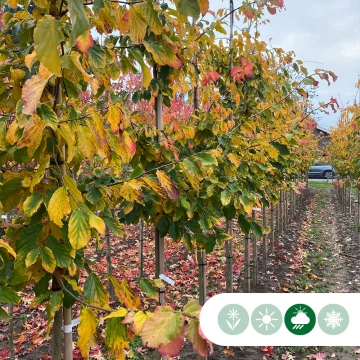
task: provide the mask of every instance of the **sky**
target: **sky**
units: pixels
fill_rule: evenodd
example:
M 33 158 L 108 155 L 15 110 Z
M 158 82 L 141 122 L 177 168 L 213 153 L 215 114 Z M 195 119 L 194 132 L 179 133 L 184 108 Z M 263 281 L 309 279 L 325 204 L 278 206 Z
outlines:
M 337 81 L 328 86 L 326 81 L 321 81 L 317 92 L 317 96 L 314 100 L 314 104 L 318 106 L 319 101 L 328 102 L 332 96 L 336 98 L 341 108 L 353 103 L 356 95 L 359 103 L 360 95 L 355 87 L 360 75 L 360 0 L 284 0 L 286 9 L 274 15 L 267 14 L 266 17 L 271 21 L 266 25 L 262 25 L 259 29 L 261 39 L 268 42 L 270 38 L 273 47 L 279 47 L 287 51 L 294 51 L 297 59 L 302 60 L 309 73 L 317 68 L 333 71 L 338 77 Z M 336 126 L 340 113 L 334 113 L 329 109 L 330 115 L 320 113 L 317 118 L 319 125 L 326 127 Z M 229 8 L 229 0 L 210 0 L 210 9 L 215 11 L 220 8 Z M 234 0 L 234 7 L 241 6 L 242 0 Z

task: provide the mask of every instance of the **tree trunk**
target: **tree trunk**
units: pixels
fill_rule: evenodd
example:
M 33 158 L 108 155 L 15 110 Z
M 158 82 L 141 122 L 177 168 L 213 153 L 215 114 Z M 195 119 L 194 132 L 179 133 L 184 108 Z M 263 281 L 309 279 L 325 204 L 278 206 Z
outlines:
M 271 230 L 270 231 L 270 252 L 273 256 L 274 252 L 274 242 L 275 232 L 274 215 L 274 205 L 271 201 L 270 208 L 270 226 Z
M 106 252 L 106 260 L 107 272 L 108 274 L 112 274 L 112 269 L 111 248 L 110 233 L 109 228 L 110 227 L 106 226 L 105 231 Z M 107 287 L 109 295 L 111 301 L 114 301 L 114 291 L 113 286 L 110 280 L 108 278 Z
M 244 282 L 243 287 L 244 293 L 249 293 L 250 291 L 251 284 L 250 267 L 250 234 L 248 233 L 246 234 L 245 235 L 245 241 L 244 260 Z
M 266 271 L 267 265 L 267 234 L 264 234 L 263 237 L 263 257 L 262 255 L 263 263 L 263 270 Z M 265 228 L 267 225 L 267 218 L 266 207 L 267 206 L 263 205 L 262 212 L 262 219 L 263 227 Z

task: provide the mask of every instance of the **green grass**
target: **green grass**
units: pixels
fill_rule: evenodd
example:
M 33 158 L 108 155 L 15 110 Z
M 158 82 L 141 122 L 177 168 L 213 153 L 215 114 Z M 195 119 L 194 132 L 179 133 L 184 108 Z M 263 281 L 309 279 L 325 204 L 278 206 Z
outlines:
M 309 180 L 308 184 L 309 188 L 319 189 L 320 190 L 325 189 L 329 189 L 333 188 L 333 187 L 332 183 L 325 181 L 311 181 Z

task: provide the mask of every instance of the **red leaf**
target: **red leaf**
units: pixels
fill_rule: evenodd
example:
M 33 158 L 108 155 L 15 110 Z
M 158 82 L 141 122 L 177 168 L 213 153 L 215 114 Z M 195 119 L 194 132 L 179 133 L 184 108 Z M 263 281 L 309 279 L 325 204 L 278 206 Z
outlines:
M 207 85 L 212 81 L 212 82 L 216 82 L 221 76 L 218 72 L 214 71 L 208 71 L 204 76 L 202 82 L 202 86 L 206 86 Z
M 256 65 L 242 57 L 241 60 L 242 66 L 235 66 L 235 67 L 231 69 L 230 74 L 234 79 L 235 81 L 239 82 L 244 81 L 248 78 L 251 78 L 253 75 L 253 67 Z
M 275 15 L 276 13 L 276 8 L 275 7 L 271 7 L 267 5 L 267 9 L 268 11 L 271 15 Z
M 277 7 L 282 8 L 284 7 L 284 0 L 271 0 L 271 4 Z
M 122 19 L 123 21 L 128 22 L 129 22 L 130 18 L 130 11 L 126 11 L 123 16 Z

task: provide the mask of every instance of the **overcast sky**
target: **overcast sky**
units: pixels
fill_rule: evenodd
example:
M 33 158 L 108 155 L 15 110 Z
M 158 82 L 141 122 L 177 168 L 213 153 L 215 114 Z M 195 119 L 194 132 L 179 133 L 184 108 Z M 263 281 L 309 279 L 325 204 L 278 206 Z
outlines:
M 318 96 L 314 101 L 316 106 L 321 101 L 328 102 L 331 96 L 337 99 L 340 106 L 345 106 L 349 103 L 353 103 L 356 93 L 355 84 L 358 80 L 358 72 L 360 75 L 360 0 L 284 0 L 286 9 L 274 15 L 266 14 L 271 23 L 260 27 L 261 38 L 267 42 L 271 37 L 273 47 L 280 47 L 287 51 L 293 50 L 296 54 L 297 58 L 304 61 L 304 66 L 310 71 L 320 68 L 333 71 L 338 77 L 337 81 L 328 86 L 326 81 L 321 81 L 317 92 Z M 327 127 L 336 125 L 339 114 L 333 114 L 330 109 L 330 115 L 320 113 L 320 119 L 319 124 Z M 229 0 L 210 0 L 211 11 L 220 8 L 229 8 Z M 242 0 L 234 0 L 234 7 L 241 6 Z M 359 93 L 357 98 L 359 102 Z

